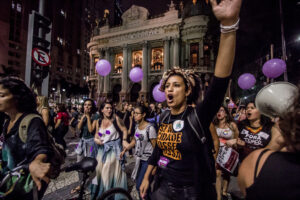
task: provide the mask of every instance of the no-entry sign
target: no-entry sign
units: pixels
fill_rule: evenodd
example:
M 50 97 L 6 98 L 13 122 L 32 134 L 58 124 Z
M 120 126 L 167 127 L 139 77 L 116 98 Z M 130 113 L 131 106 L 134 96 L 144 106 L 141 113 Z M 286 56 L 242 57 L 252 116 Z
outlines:
M 50 57 L 47 52 L 44 51 L 40 49 L 36 48 L 35 47 L 32 51 L 32 57 L 35 62 L 39 65 L 43 66 L 47 66 L 50 65 Z

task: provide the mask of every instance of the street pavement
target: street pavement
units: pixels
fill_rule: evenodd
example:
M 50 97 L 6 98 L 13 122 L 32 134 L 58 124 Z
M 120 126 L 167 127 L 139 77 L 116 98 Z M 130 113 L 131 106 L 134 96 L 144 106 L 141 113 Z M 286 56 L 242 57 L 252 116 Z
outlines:
M 78 173 L 75 171 L 71 172 L 61 172 L 60 176 L 56 179 L 51 181 L 43 198 L 43 200 L 64 200 L 74 198 L 77 194 L 73 195 L 69 192 L 74 188 L 79 185 L 79 180 Z M 74 151 L 79 140 L 79 138 L 72 138 L 70 131 L 69 131 L 65 138 L 67 145 L 67 156 L 65 164 L 62 167 L 70 165 L 77 162 L 77 156 Z M 138 199 L 136 188 L 134 183 L 130 177 L 133 169 L 135 160 L 127 156 L 125 168 L 125 171 L 127 175 L 128 185 L 128 190 L 131 194 L 134 200 Z M 229 185 L 228 192 L 232 194 L 232 197 L 228 200 L 239 200 L 243 199 L 237 183 L 237 177 L 231 177 L 231 181 Z M 86 199 L 89 199 L 89 196 L 87 195 Z M 88 193 L 88 190 L 85 191 Z

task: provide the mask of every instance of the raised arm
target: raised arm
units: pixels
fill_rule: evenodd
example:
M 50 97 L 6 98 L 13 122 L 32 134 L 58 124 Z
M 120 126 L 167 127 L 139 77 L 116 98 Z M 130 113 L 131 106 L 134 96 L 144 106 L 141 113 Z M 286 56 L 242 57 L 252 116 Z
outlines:
M 223 0 L 218 4 L 216 0 L 210 0 L 214 14 L 224 28 L 223 29 L 224 31 L 221 30 L 221 34 L 218 54 L 215 69 L 215 76 L 220 78 L 224 78 L 230 76 L 232 69 L 235 54 L 236 38 L 236 30 L 229 28 L 237 23 L 238 23 L 241 4 L 241 0 Z

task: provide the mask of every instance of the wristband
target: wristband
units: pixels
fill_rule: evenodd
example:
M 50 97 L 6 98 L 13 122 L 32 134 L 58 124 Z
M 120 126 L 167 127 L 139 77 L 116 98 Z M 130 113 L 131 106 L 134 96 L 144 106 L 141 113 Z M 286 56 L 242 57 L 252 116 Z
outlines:
M 236 23 L 232 25 L 228 26 L 223 26 L 225 25 L 220 24 L 220 29 L 221 33 L 226 33 L 233 32 L 237 30 L 238 30 L 239 26 L 240 19 L 238 19 Z

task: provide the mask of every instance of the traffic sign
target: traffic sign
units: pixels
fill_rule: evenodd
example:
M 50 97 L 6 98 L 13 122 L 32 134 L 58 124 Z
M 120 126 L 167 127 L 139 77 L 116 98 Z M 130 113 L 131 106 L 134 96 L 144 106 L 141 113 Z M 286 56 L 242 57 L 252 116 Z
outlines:
M 39 65 L 43 66 L 47 66 L 50 65 L 50 57 L 47 52 L 44 51 L 38 48 L 33 48 L 32 53 L 32 57 L 35 62 Z

